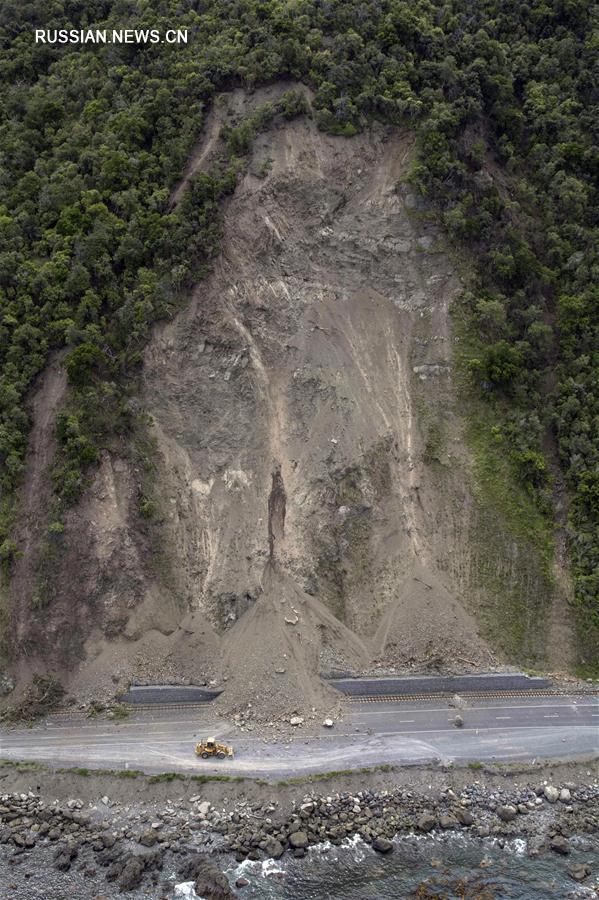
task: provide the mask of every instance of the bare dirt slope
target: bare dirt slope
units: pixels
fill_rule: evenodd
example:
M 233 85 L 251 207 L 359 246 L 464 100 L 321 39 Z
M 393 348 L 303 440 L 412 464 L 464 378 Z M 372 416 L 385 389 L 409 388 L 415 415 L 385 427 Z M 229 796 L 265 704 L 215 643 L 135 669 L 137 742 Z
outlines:
M 444 583 L 437 565 L 438 496 L 427 508 L 420 486 L 426 477 L 413 391 L 415 334 L 423 318 L 436 340 L 416 347 L 422 373 L 433 386 L 449 377 L 447 308 L 459 285 L 444 254 L 435 251 L 436 232 L 409 209 L 416 201 L 401 185 L 413 150 L 408 135 L 375 133 L 349 141 L 324 135 L 304 118 L 259 139 L 253 164 L 228 208 L 223 253 L 210 280 L 198 286 L 189 310 L 159 330 L 146 356 L 145 402 L 153 415 L 170 505 L 171 544 L 183 549 L 180 588 L 190 606 L 199 606 L 222 634 L 223 658 L 231 695 L 256 699 L 263 684 L 275 683 L 287 701 L 308 699 L 317 670 L 335 667 L 362 669 L 373 657 L 420 663 L 455 653 L 477 664 L 492 659 L 462 601 Z M 270 160 L 267 177 L 255 176 L 266 160 Z M 426 581 L 422 592 L 405 586 Z
M 37 581 L 36 574 L 40 560 L 40 552 L 52 496 L 49 469 L 55 450 L 54 428 L 56 415 L 65 397 L 66 389 L 66 375 L 60 363 L 60 359 L 55 357 L 37 381 L 32 394 L 31 411 L 32 429 L 30 435 L 30 445 L 21 500 L 21 512 L 15 537 L 20 552 L 16 560 L 12 576 L 12 591 L 16 608 L 13 620 L 16 630 L 15 641 L 27 648 L 31 607 L 36 604 Z
M 410 134 L 379 128 L 351 139 L 324 135 L 308 117 L 278 125 L 256 139 L 249 168 L 226 210 L 223 248 L 210 277 L 196 287 L 188 307 L 171 322 L 158 326 L 145 355 L 141 402 L 152 416 L 157 468 L 153 486 L 159 524 L 142 527 L 138 513 L 139 476 L 130 462 L 105 454 L 91 490 L 69 516 L 57 599 L 47 615 L 55 640 L 44 643 L 44 623 L 38 626 L 39 667 L 54 664 L 80 695 L 106 694 L 136 678 L 219 682 L 226 689 L 219 704 L 228 712 L 250 704 L 260 715 L 332 705 L 332 697 L 318 680 L 318 671 L 489 664 L 509 658 L 543 661 L 546 646 L 541 616 L 547 589 L 530 549 L 519 545 L 477 502 L 471 462 L 464 445 L 458 391 L 452 375 L 452 335 L 448 307 L 461 285 L 427 210 L 405 183 L 414 148 Z M 228 116 L 226 101 L 210 115 L 189 169 L 171 200 L 178 203 L 193 172 L 208 166 L 218 147 L 218 124 Z M 237 91 L 229 101 L 233 116 L 282 91 L 280 86 L 256 93 L 250 101 Z M 517 646 L 503 639 L 508 616 L 504 594 L 522 614 Z

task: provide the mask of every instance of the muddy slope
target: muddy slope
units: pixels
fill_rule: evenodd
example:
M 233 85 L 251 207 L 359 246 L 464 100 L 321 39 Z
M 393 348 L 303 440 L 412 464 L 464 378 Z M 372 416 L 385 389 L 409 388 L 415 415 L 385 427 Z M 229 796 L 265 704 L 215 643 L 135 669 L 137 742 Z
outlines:
M 471 465 L 461 431 L 459 398 L 453 382 L 449 305 L 461 286 L 430 217 L 405 182 L 413 150 L 411 136 L 381 129 L 350 139 L 323 135 L 307 117 L 276 127 L 256 140 L 250 168 L 227 208 L 223 248 L 212 275 L 197 287 L 187 308 L 172 322 L 157 327 L 145 357 L 141 401 L 152 417 L 158 457 L 154 491 L 161 521 L 158 544 L 138 525 L 136 473 L 128 462 L 106 456 L 87 498 L 70 515 L 64 573 L 77 573 L 76 584 L 64 580 L 51 614 L 56 633 L 69 629 L 80 635 L 78 654 L 66 655 L 67 668 L 82 659 L 72 686 L 90 695 L 138 677 L 221 681 L 227 688 L 222 702 L 229 710 L 251 702 L 267 711 L 331 704 L 315 673 L 335 669 L 363 670 L 381 666 L 488 665 L 506 657 L 500 628 L 503 590 L 530 612 L 522 626 L 520 658 L 543 661 L 546 640 L 539 615 L 547 587 L 534 561 L 475 503 Z M 205 126 L 207 146 L 195 150 L 196 167 L 209 166 L 224 111 L 220 107 Z M 63 665 L 59 639 L 43 653 Z M 245 101 L 238 93 L 231 102 L 238 115 Z M 182 182 L 171 202 L 178 202 L 186 185 Z

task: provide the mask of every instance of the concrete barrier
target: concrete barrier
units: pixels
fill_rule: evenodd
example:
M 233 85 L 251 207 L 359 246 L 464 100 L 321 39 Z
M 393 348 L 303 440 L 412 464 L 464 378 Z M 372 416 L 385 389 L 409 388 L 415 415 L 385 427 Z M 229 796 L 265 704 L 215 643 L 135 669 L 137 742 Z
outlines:
M 542 690 L 552 689 L 553 685 L 550 679 L 518 673 L 509 674 L 493 673 L 487 674 L 435 676 L 415 676 L 364 678 L 328 678 L 326 682 L 347 696 L 404 696 L 443 693 L 513 691 Z
M 121 702 L 132 705 L 165 704 L 175 704 L 208 702 L 214 700 L 222 691 L 191 685 L 131 685 L 128 691 L 120 697 Z

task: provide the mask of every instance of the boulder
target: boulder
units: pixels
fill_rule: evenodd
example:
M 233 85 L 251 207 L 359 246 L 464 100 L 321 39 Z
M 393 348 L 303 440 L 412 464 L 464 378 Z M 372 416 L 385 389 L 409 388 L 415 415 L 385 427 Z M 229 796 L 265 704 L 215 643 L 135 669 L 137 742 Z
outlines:
M 510 822 L 514 820 L 518 815 L 517 810 L 514 806 L 510 805 L 502 805 L 497 808 L 497 814 L 502 821 L 506 822 Z
M 149 828 L 141 834 L 139 838 L 139 842 L 144 846 L 148 847 L 152 847 L 156 842 L 158 838 L 158 834 L 153 828 Z
M 126 861 L 122 869 L 118 878 L 118 882 L 121 892 L 126 892 L 131 891 L 140 885 L 145 867 L 143 857 L 130 856 Z
M 458 821 L 461 825 L 466 827 L 473 825 L 474 819 L 472 813 L 468 810 L 461 807 L 457 807 L 455 811 L 455 815 Z
M 559 791 L 559 801 L 566 803 L 570 802 L 571 798 L 571 794 L 569 789 L 564 788 Z
M 555 852 L 561 855 L 568 855 L 570 852 L 570 848 L 569 843 L 567 839 L 561 835 L 556 835 L 550 840 L 549 844 L 550 848 Z
M 543 793 L 548 802 L 554 803 L 558 800 L 559 796 L 559 791 L 554 787 L 550 785 L 544 786 Z
M 577 882 L 583 882 L 591 873 L 591 867 L 585 863 L 574 863 L 569 865 L 567 870 L 570 877 Z
M 441 828 L 446 829 L 450 829 L 458 827 L 458 820 L 452 815 L 448 813 L 442 813 L 439 817 L 439 824 Z
M 454 694 L 452 698 L 448 702 L 448 706 L 454 708 L 462 709 L 466 707 L 466 702 L 459 694 Z
M 14 690 L 15 684 L 14 680 L 11 677 L 4 673 L 0 673 L 0 696 L 5 696 L 9 694 Z
M 540 834 L 530 835 L 528 842 L 527 854 L 531 858 L 538 858 L 544 850 L 545 844 L 545 838 Z
M 293 726 L 298 726 L 303 724 L 304 720 L 304 718 L 300 716 L 294 716 L 290 718 L 290 724 Z
M 195 880 L 194 889 L 197 895 L 205 900 L 233 900 L 235 895 L 230 886 L 226 876 L 201 854 L 197 854 L 187 860 L 181 870 L 182 877 L 186 880 L 190 878 Z
M 66 844 L 58 847 L 56 850 L 54 858 L 54 866 L 58 871 L 65 872 L 71 868 L 72 861 L 78 856 L 78 849 L 76 845 L 72 844 Z
M 264 851 L 269 858 L 278 859 L 284 854 L 284 848 L 280 841 L 270 836 L 265 840 Z
M 372 843 L 372 846 L 374 850 L 382 854 L 387 854 L 393 851 L 393 843 L 389 840 L 385 838 L 381 837 L 376 837 Z
M 417 827 L 420 831 L 425 832 L 429 832 L 436 826 L 437 822 L 436 818 L 433 815 L 425 813 L 419 817 L 417 823 Z
M 292 833 L 289 837 L 289 842 L 290 846 L 294 849 L 305 849 L 308 845 L 308 838 L 307 834 L 303 831 L 297 831 Z
M 323 727 L 330 728 L 331 728 L 335 725 L 334 724 L 333 720 L 329 718 L 325 718 L 323 721 Z

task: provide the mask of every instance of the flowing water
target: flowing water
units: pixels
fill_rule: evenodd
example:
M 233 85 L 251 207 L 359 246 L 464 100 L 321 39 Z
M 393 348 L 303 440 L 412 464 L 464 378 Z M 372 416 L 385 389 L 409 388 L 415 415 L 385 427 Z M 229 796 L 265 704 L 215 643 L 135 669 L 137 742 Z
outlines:
M 437 898 L 445 900 L 456 898 L 539 900 L 554 898 L 597 898 L 599 894 L 592 888 L 599 883 L 599 836 L 572 838 L 572 853 L 567 858 L 548 851 L 536 858 L 528 858 L 525 840 L 518 839 L 506 842 L 503 849 L 496 840 L 484 841 L 454 834 L 438 836 L 409 836 L 396 839 L 394 851 L 389 856 L 381 857 L 358 838 L 349 840 L 339 847 L 324 844 L 311 850 L 307 858 L 260 862 L 246 861 L 225 870 L 232 884 L 242 875 L 251 882 L 239 893 L 245 898 L 296 898 L 300 900 L 324 900 L 329 897 L 344 900 L 399 900 L 403 898 Z M 568 866 L 575 862 L 586 862 L 593 870 L 583 885 L 576 883 L 567 873 Z

